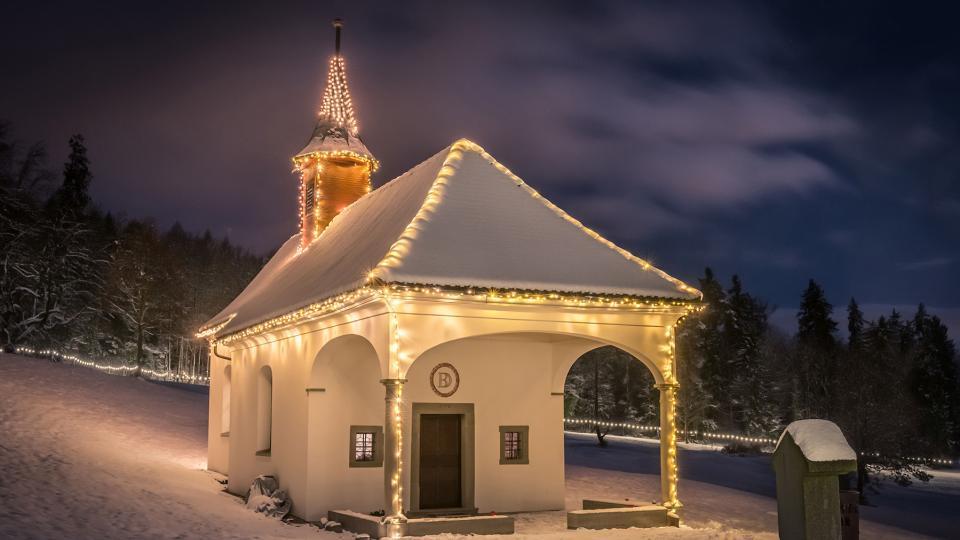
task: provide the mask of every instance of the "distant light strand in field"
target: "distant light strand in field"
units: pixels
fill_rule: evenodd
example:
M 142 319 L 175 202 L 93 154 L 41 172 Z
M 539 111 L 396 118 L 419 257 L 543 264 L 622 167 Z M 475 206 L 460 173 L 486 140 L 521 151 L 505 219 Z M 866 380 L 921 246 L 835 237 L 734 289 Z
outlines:
M 62 353 L 51 349 L 35 349 L 28 347 L 15 347 L 15 353 L 22 354 L 44 356 L 86 367 L 95 369 L 112 375 L 128 375 L 133 373 L 137 370 L 136 366 L 128 366 L 124 365 L 116 366 L 83 359 L 75 355 Z M 178 382 L 202 385 L 209 385 L 209 376 L 188 375 L 169 370 L 159 371 L 148 368 L 141 368 L 141 374 L 150 379 L 167 382 Z
M 747 436 L 738 434 L 715 433 L 692 430 L 688 432 L 677 429 L 678 436 L 686 434 L 699 438 L 732 441 L 774 446 L 778 441 L 772 438 Z M 598 425 L 602 427 L 630 429 L 636 431 L 659 432 L 660 426 L 638 424 L 627 422 L 596 421 L 592 419 L 564 418 L 567 424 L 586 426 Z M 941 465 L 953 465 L 954 461 L 950 459 L 917 457 L 905 457 L 904 460 L 921 463 L 929 463 Z M 879 452 L 861 452 L 860 455 L 868 455 L 880 458 Z

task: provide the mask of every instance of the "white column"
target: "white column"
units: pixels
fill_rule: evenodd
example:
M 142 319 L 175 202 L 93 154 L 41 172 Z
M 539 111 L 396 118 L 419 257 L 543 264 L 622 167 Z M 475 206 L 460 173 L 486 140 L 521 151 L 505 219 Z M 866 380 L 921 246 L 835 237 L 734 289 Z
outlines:
M 403 525 L 406 521 L 402 507 L 403 503 L 402 484 L 402 419 L 401 415 L 402 389 L 406 379 L 383 379 L 382 383 L 385 387 L 384 459 L 384 507 L 385 513 L 384 522 L 388 524 L 388 536 L 403 535 Z
M 657 384 L 656 386 L 660 393 L 660 440 L 661 482 L 662 504 L 666 507 L 674 510 L 682 507 L 677 494 L 678 473 L 677 460 L 677 437 L 675 411 L 676 407 L 676 395 L 679 384 L 673 383 Z

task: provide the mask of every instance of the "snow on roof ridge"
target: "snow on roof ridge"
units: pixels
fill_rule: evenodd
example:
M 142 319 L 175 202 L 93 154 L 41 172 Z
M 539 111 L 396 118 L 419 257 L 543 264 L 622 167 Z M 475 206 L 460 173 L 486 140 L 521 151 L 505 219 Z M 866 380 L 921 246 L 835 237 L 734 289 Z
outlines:
M 670 275 L 643 259 L 618 246 L 591 229 L 540 194 L 476 143 L 466 138 L 460 138 L 448 147 L 448 154 L 422 206 L 413 219 L 385 256 L 369 275 L 370 281 L 380 280 L 387 281 L 389 269 L 400 264 L 403 258 L 410 250 L 416 236 L 417 224 L 429 222 L 429 216 L 442 200 L 446 185 L 457 169 L 464 150 L 476 153 L 532 196 L 560 217 L 578 228 L 590 237 L 616 252 L 628 260 L 638 265 L 645 271 L 651 271 L 672 284 L 681 292 L 688 294 L 698 299 L 702 299 L 703 295 L 701 291 Z
M 839 427 L 834 423 L 828 420 L 818 419 L 806 419 L 793 422 L 786 427 L 780 437 L 776 446 L 779 447 L 785 437 L 789 433 L 793 441 L 800 449 L 806 459 L 813 462 L 821 462 L 855 460 L 857 459 L 856 453 L 850 446 Z
M 409 251 L 413 241 L 416 237 L 417 225 L 430 221 L 427 216 L 433 212 L 442 199 L 447 181 L 457 169 L 453 161 L 460 162 L 462 154 L 462 142 L 471 142 L 466 139 L 459 139 L 442 151 L 446 151 L 446 156 L 425 198 L 417 212 L 401 233 L 400 237 L 392 244 L 385 255 L 368 274 L 368 282 L 373 282 L 379 280 L 385 281 L 390 268 L 398 265 Z

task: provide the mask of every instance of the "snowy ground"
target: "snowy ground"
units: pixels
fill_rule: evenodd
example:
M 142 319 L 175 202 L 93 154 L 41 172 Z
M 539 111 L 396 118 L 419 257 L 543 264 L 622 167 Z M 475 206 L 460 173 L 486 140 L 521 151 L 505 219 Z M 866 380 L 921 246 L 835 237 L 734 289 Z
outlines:
M 0 538 L 126 539 L 131 538 L 311 538 L 323 540 L 352 537 L 321 532 L 309 525 L 296 526 L 279 523 L 246 510 L 238 499 L 222 492 L 214 476 L 205 472 L 206 396 L 128 378 L 105 375 L 92 370 L 2 354 L 0 367 Z M 682 516 L 686 526 L 680 529 L 601 531 L 566 531 L 562 511 L 517 515 L 517 538 L 555 539 L 700 538 L 776 538 L 776 512 L 773 477 L 767 458 L 725 456 L 707 447 L 694 446 L 680 450 L 681 498 L 687 505 Z M 659 485 L 656 442 L 614 438 L 607 449 L 598 449 L 589 436 L 569 435 L 567 445 L 568 508 L 576 508 L 583 497 L 656 499 Z M 930 485 L 907 489 L 891 487 L 876 499 L 878 508 L 862 508 L 863 538 L 909 538 L 908 529 L 939 537 L 960 536 L 960 472 L 940 473 Z

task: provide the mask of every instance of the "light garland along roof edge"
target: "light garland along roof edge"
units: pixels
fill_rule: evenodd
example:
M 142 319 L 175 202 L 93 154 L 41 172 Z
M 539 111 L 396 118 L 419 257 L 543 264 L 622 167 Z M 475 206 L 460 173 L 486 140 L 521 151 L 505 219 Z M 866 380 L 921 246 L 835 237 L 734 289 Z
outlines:
M 623 295 L 604 295 L 558 291 L 510 289 L 492 289 L 488 287 L 442 287 L 430 284 L 373 282 L 362 287 L 296 308 L 285 314 L 263 320 L 220 336 L 215 335 L 232 319 L 232 315 L 222 322 L 204 327 L 195 335 L 199 338 L 206 338 L 226 344 L 264 333 L 279 330 L 305 322 L 321 318 L 334 312 L 350 308 L 367 301 L 372 297 L 383 298 L 387 296 L 383 291 L 388 290 L 392 293 L 434 296 L 466 302 L 475 302 L 487 304 L 520 305 L 540 304 L 564 308 L 579 308 L 633 311 L 640 310 L 682 308 L 685 312 L 684 317 L 705 307 L 701 300 L 684 300 L 666 297 L 646 297 Z
M 701 292 L 621 248 L 586 227 L 531 188 L 476 144 L 463 138 L 393 180 L 357 200 L 338 215 L 314 242 L 299 251 L 297 235 L 292 236 L 237 298 L 199 329 L 207 336 L 232 336 L 274 319 L 289 318 L 289 314 L 329 302 L 371 284 L 423 287 L 462 292 L 468 289 L 505 291 L 516 296 L 556 295 L 576 297 L 578 302 L 594 303 L 594 298 L 614 298 L 695 303 L 702 297 Z M 320 315 L 313 307 L 311 316 Z

